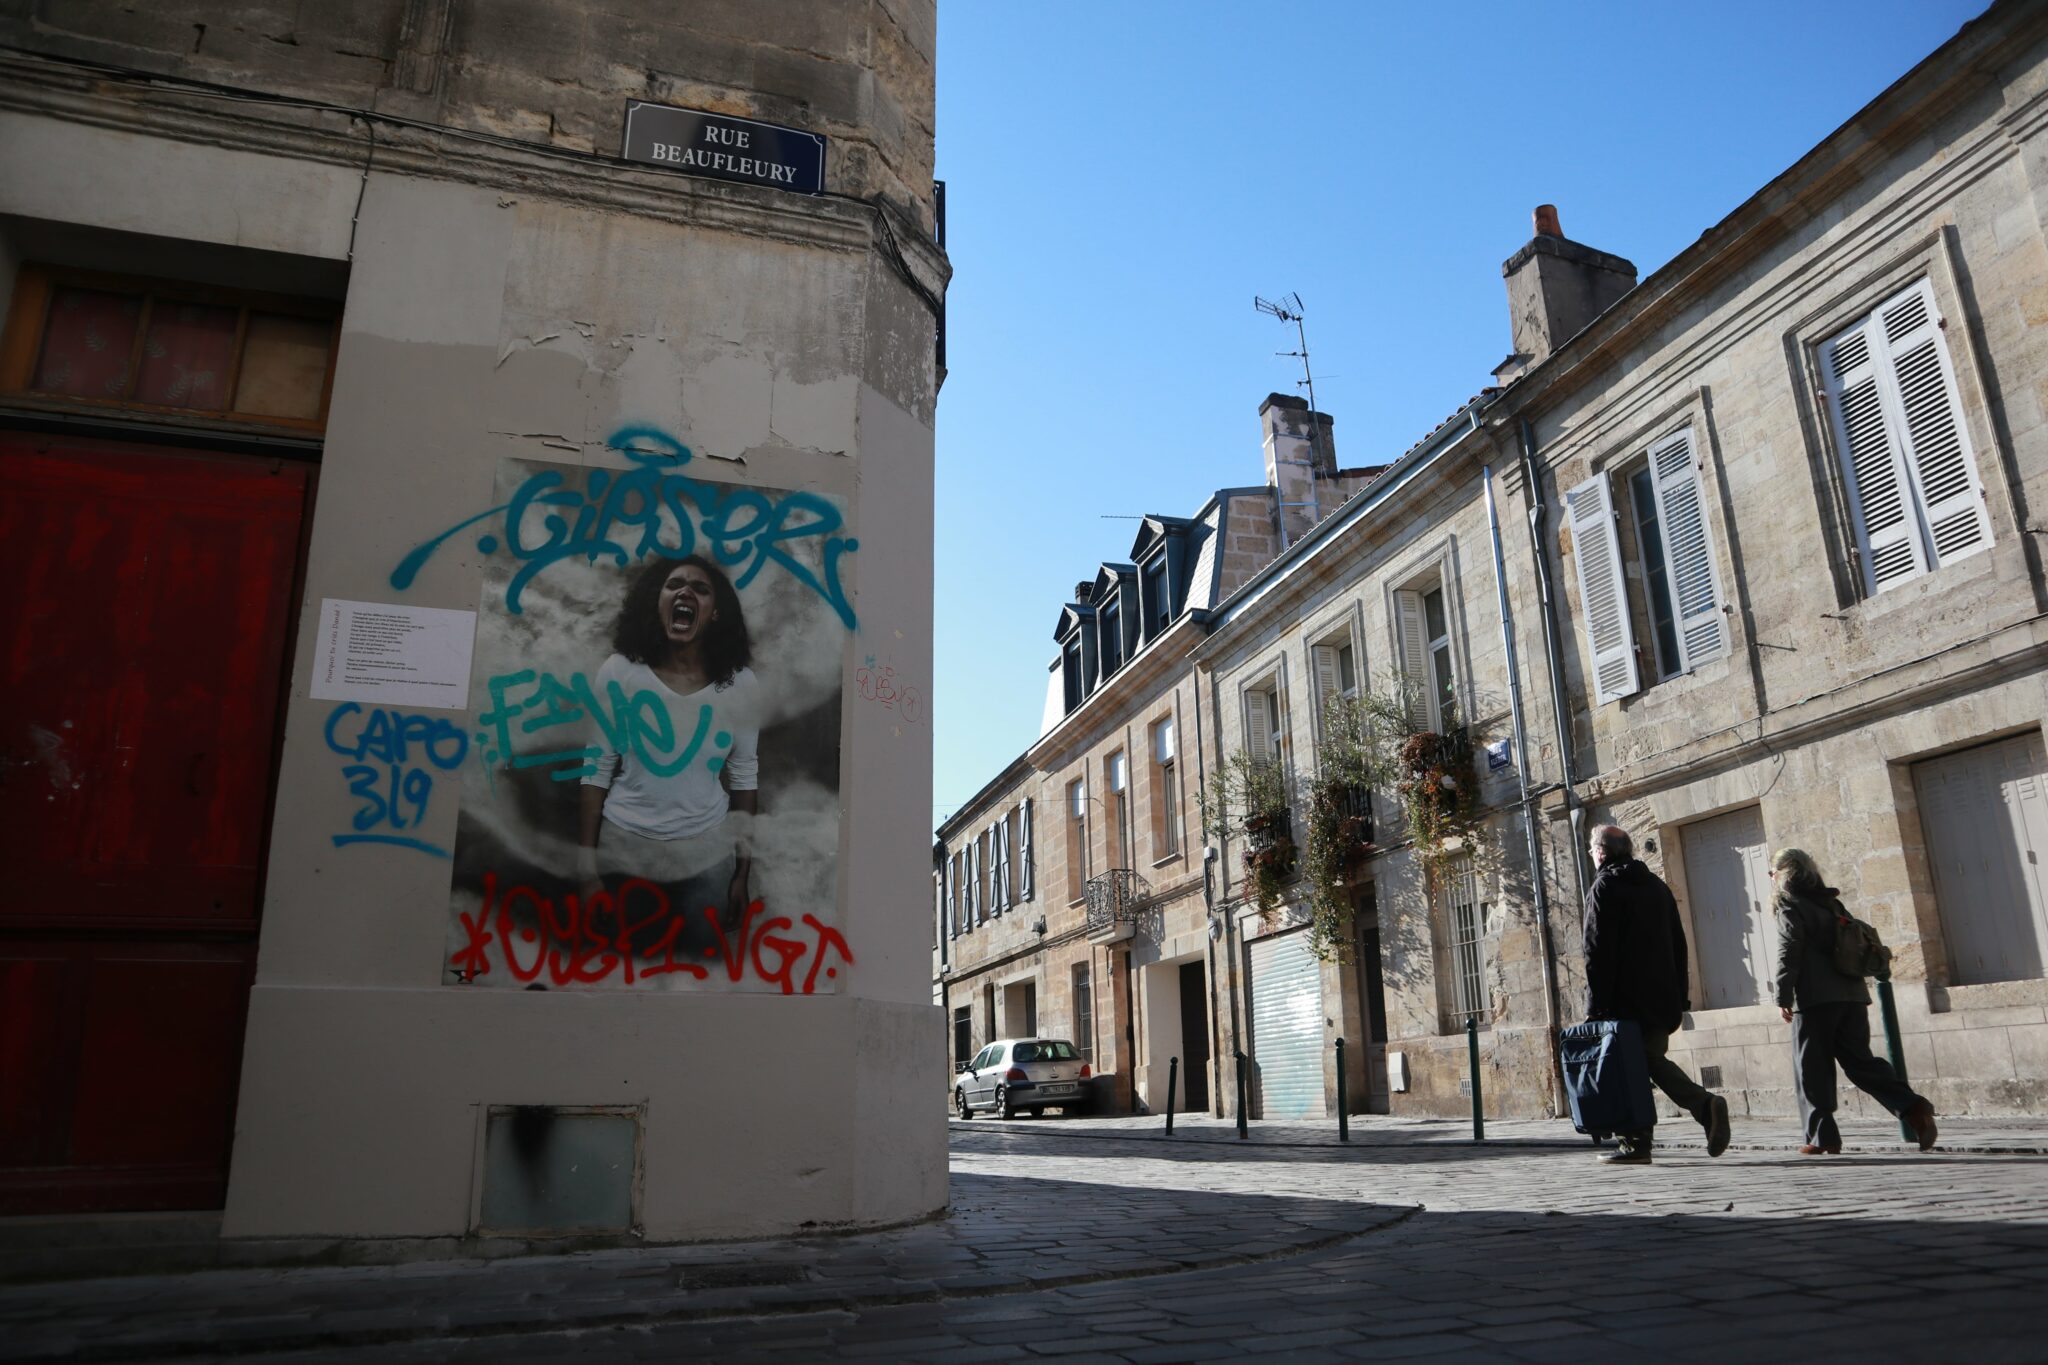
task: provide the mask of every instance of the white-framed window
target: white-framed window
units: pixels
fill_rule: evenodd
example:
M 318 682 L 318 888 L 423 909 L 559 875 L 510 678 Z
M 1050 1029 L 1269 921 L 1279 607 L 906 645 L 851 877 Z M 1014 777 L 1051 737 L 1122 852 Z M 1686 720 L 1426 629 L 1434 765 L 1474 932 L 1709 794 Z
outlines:
M 1130 802 L 1129 766 L 1126 753 L 1120 750 L 1109 755 L 1105 762 L 1105 785 L 1109 793 L 1108 812 L 1110 823 L 1108 841 L 1112 867 L 1129 869 L 1134 865 Z
M 1728 644 L 1717 565 L 1707 525 L 1698 446 L 1690 425 L 1664 436 L 1614 470 L 1604 470 L 1566 492 L 1565 500 L 1580 591 L 1580 619 L 1592 650 L 1595 703 L 1617 700 L 1640 690 L 1646 672 L 1659 681 L 1682 674 L 1726 652 Z M 1625 542 L 1616 504 L 1617 483 L 1628 511 Z
M 1476 1016 L 1484 1026 L 1488 1020 L 1488 999 L 1485 986 L 1488 958 L 1486 930 L 1490 906 L 1482 899 L 1477 873 L 1470 854 L 1451 859 L 1441 870 L 1438 888 L 1439 913 L 1445 947 L 1445 987 L 1442 991 L 1449 1028 L 1454 1031 L 1463 1028 L 1467 1019 Z
M 1457 714 L 1456 697 L 1457 682 L 1453 648 L 1451 616 L 1441 574 L 1433 574 L 1393 593 L 1402 669 L 1410 701 L 1410 721 L 1416 730 L 1441 733 Z
M 1154 722 L 1150 729 L 1148 746 L 1152 765 L 1152 783 L 1155 794 L 1153 805 L 1153 847 L 1157 860 L 1174 856 L 1180 850 L 1180 809 L 1176 741 L 1173 716 L 1168 715 Z
M 1137 865 L 1130 854 L 1130 762 L 1121 748 L 1102 762 L 1102 778 L 1110 793 L 1110 867 L 1115 868 L 1129 868 Z
M 1952 361 L 1930 281 L 1922 277 L 1820 345 L 1818 364 L 1848 495 L 1860 577 L 1866 595 L 1875 595 L 1955 560 L 1987 550 L 1993 541 L 1980 475 L 1963 415 Z
M 1089 836 L 1087 813 L 1088 799 L 1085 779 L 1077 779 L 1069 784 L 1067 791 L 1067 862 L 1070 900 L 1081 900 L 1085 893 L 1085 884 L 1090 875 Z
M 1244 746 L 1249 759 L 1258 764 L 1274 763 L 1280 761 L 1284 728 L 1277 678 L 1270 678 L 1246 689 L 1244 696 Z
M 1311 659 L 1316 690 L 1317 712 L 1319 716 L 1326 716 L 1333 701 L 1340 699 L 1354 699 L 1358 696 L 1359 680 L 1356 651 L 1350 634 L 1348 630 L 1330 636 L 1311 647 Z

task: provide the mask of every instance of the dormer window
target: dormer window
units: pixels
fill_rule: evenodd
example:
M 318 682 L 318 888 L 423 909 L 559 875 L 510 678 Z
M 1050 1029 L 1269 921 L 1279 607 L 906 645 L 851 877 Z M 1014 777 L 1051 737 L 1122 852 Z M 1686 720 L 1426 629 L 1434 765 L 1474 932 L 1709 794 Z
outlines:
M 1143 567 L 1142 576 L 1141 599 L 1143 607 L 1146 639 L 1151 639 L 1164 632 L 1173 617 L 1173 605 L 1166 554 L 1163 550 Z
M 1097 622 L 1100 638 L 1100 655 L 1102 663 L 1102 674 L 1106 677 L 1120 667 L 1123 660 L 1123 629 L 1120 596 L 1113 595 L 1098 609 Z
M 1071 711 L 1079 705 L 1084 697 L 1081 646 L 1078 638 L 1070 638 L 1063 644 L 1061 660 L 1063 688 L 1066 710 Z

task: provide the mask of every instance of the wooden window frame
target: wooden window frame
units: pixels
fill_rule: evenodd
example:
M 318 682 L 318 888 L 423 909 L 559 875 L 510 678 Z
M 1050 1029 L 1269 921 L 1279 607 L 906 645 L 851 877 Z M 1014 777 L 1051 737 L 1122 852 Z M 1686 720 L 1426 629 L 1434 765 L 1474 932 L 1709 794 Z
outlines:
M 19 268 L 0 340 L 0 399 L 56 411 L 114 411 L 194 420 L 225 427 L 275 429 L 312 433 L 323 432 L 328 419 L 341 334 L 341 305 L 334 301 L 55 266 L 29 262 Z M 238 311 L 234 348 L 225 387 L 231 398 L 239 386 L 251 313 L 260 312 L 328 322 L 330 328 L 326 367 L 322 380 L 318 415 L 310 419 L 144 403 L 130 399 L 103 400 L 38 392 L 30 386 L 49 324 L 50 308 L 59 289 L 69 286 L 142 296 L 128 372 L 131 390 L 140 377 L 139 350 L 145 338 L 158 302 L 234 308 Z

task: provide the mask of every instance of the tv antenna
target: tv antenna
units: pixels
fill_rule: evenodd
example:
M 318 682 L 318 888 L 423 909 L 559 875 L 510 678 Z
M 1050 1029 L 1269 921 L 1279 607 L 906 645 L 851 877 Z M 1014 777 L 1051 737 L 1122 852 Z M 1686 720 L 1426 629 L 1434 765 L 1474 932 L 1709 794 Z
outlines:
M 1304 378 L 1295 384 L 1305 389 L 1310 411 L 1317 411 L 1313 387 L 1313 377 L 1305 335 L 1305 308 L 1298 293 L 1289 293 L 1276 302 L 1260 296 L 1255 296 L 1255 307 L 1258 312 L 1274 317 L 1283 324 L 1290 323 L 1296 325 L 1299 350 L 1275 353 L 1281 356 L 1300 359 Z
M 1321 519 L 1317 481 L 1325 476 L 1326 468 L 1334 473 L 1334 459 L 1326 460 L 1320 449 L 1320 421 L 1313 388 L 1313 376 L 1305 334 L 1305 308 L 1298 293 L 1289 293 L 1276 301 L 1255 295 L 1255 309 L 1284 323 L 1291 323 L 1297 328 L 1298 350 L 1275 354 L 1300 359 L 1304 376 L 1296 385 L 1306 390 L 1309 413 L 1307 425 L 1310 451 L 1308 501 L 1302 504 L 1281 504 L 1307 506 L 1313 522 Z M 1286 542 L 1283 518 L 1283 548 Z

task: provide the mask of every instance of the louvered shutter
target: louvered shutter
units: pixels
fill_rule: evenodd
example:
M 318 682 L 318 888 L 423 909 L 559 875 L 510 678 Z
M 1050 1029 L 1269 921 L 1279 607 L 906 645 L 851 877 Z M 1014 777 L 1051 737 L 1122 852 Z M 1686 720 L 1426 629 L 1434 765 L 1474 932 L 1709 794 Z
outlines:
M 1341 688 L 1336 647 L 1327 645 L 1312 647 L 1312 656 L 1319 712 L 1326 714 L 1331 701 L 1340 695 Z
M 966 851 L 965 877 L 970 922 L 978 923 L 987 920 L 986 904 L 981 898 L 979 840 L 968 844 Z
M 1991 534 L 1976 466 L 1962 419 L 1951 359 L 1947 352 L 1930 283 L 1924 279 L 1878 310 L 1903 429 L 1907 464 L 1918 491 L 1933 568 L 1988 548 Z
M 1246 750 L 1253 761 L 1260 763 L 1270 762 L 1275 756 L 1270 693 L 1260 690 L 1245 693 Z
M 947 858 L 942 866 L 943 896 L 949 935 L 957 938 L 962 926 L 958 905 L 958 887 L 957 856 Z
M 1410 726 L 1418 733 L 1434 729 L 1432 705 L 1434 686 L 1428 663 L 1428 642 L 1422 592 L 1400 589 L 1394 595 L 1400 663 L 1410 710 Z
M 1698 467 L 1690 430 L 1683 431 L 1652 447 L 1648 457 L 1662 534 L 1663 548 L 1680 645 L 1682 669 L 1690 669 L 1724 652 L 1727 638 L 1705 515 Z
M 1032 827 L 1032 800 L 1028 798 L 1022 803 L 1021 811 L 1020 852 L 1021 856 L 1020 885 L 1021 898 L 1028 901 L 1035 896 L 1033 865 Z
M 1637 669 L 1608 479 L 1603 473 L 1566 492 L 1566 504 L 1579 580 L 1581 613 L 1592 650 L 1596 703 L 1604 703 L 1632 694 L 1638 687 Z
M 1851 502 L 1866 592 L 1874 594 L 1925 571 L 1927 564 L 1908 501 L 1909 491 L 1901 451 L 1886 411 L 1888 405 L 1879 381 L 1879 370 L 1887 367 L 1875 313 L 1823 345 L 1820 362 Z

